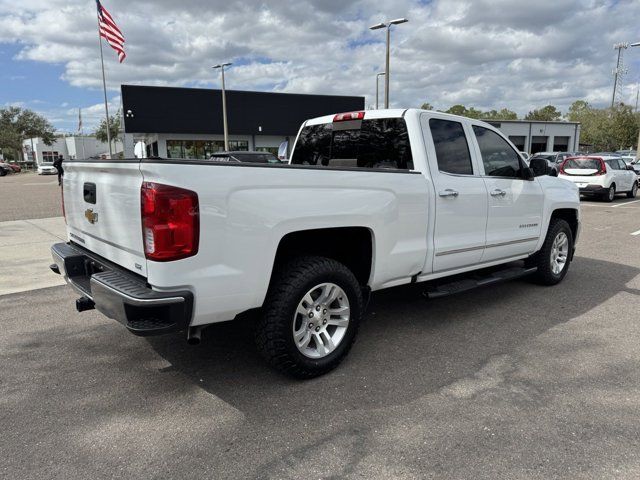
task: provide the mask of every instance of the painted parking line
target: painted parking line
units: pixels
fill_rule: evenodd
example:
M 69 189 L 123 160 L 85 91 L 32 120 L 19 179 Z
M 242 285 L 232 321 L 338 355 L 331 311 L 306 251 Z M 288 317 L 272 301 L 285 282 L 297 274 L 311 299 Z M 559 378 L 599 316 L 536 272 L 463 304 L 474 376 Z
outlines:
M 612 207 L 612 208 L 616 208 L 627 205 L 635 203 L 640 202 L 640 200 L 634 200 L 632 201 L 626 202 L 617 204 L 613 206 Z
M 631 233 L 630 235 L 635 236 L 636 236 L 640 235 L 640 230 L 638 230 L 636 231 Z

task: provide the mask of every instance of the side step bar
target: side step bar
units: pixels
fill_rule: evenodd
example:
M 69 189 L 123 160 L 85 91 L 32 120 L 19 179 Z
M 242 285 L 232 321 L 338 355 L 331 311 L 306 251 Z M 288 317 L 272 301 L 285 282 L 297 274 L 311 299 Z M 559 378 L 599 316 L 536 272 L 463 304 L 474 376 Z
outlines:
M 516 279 L 533 273 L 538 269 L 535 267 L 530 268 L 518 267 L 511 267 L 506 269 L 491 272 L 484 276 L 476 275 L 469 278 L 464 278 L 448 283 L 430 286 L 426 288 L 423 294 L 428 298 L 433 299 L 447 296 L 459 293 L 481 287 Z

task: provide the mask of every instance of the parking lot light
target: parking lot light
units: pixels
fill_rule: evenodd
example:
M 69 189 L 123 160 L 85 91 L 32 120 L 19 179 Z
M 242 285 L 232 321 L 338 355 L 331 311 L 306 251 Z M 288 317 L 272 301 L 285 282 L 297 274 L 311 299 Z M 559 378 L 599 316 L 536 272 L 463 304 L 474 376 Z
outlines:
M 376 107 L 376 111 L 379 107 L 379 80 L 380 76 L 384 76 L 385 74 L 385 72 L 380 72 L 376 74 L 376 101 L 375 103 Z
M 397 25 L 408 22 L 408 19 L 404 18 L 399 18 L 393 20 L 376 24 L 370 27 L 369 26 L 370 30 L 375 30 L 383 28 L 386 28 L 386 48 L 385 71 L 385 108 L 389 108 L 389 93 L 390 71 L 390 30 L 392 25 Z
M 225 83 L 224 71 L 225 67 L 231 66 L 233 64 L 229 62 L 230 63 L 226 63 L 218 64 L 211 67 L 214 69 L 221 69 L 222 98 L 223 114 L 223 129 L 224 137 L 225 151 L 229 151 L 228 131 L 227 122 L 226 100 Z

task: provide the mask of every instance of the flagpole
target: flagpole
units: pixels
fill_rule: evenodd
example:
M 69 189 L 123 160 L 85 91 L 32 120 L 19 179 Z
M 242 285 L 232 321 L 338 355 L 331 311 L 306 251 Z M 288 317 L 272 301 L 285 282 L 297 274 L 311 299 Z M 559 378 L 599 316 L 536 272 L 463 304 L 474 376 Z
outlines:
M 100 19 L 99 12 L 97 17 L 98 25 L 98 36 L 100 48 L 100 53 L 102 73 L 103 88 L 106 117 L 106 125 L 107 139 L 109 147 L 109 158 L 112 159 L 112 150 L 110 134 L 110 124 L 108 107 L 106 85 L 105 73 L 104 64 L 102 42 L 100 34 Z

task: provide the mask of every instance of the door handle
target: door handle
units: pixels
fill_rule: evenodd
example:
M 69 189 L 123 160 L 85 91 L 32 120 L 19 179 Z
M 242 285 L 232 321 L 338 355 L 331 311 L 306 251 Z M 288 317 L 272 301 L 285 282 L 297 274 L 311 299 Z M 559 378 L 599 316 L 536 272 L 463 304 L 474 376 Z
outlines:
M 505 196 L 507 192 L 504 190 L 498 189 L 496 189 L 490 192 L 491 196 L 498 197 L 503 197 Z
M 439 194 L 440 197 L 457 197 L 459 194 L 459 192 L 455 190 L 451 189 L 445 189 L 444 191 L 440 191 Z

